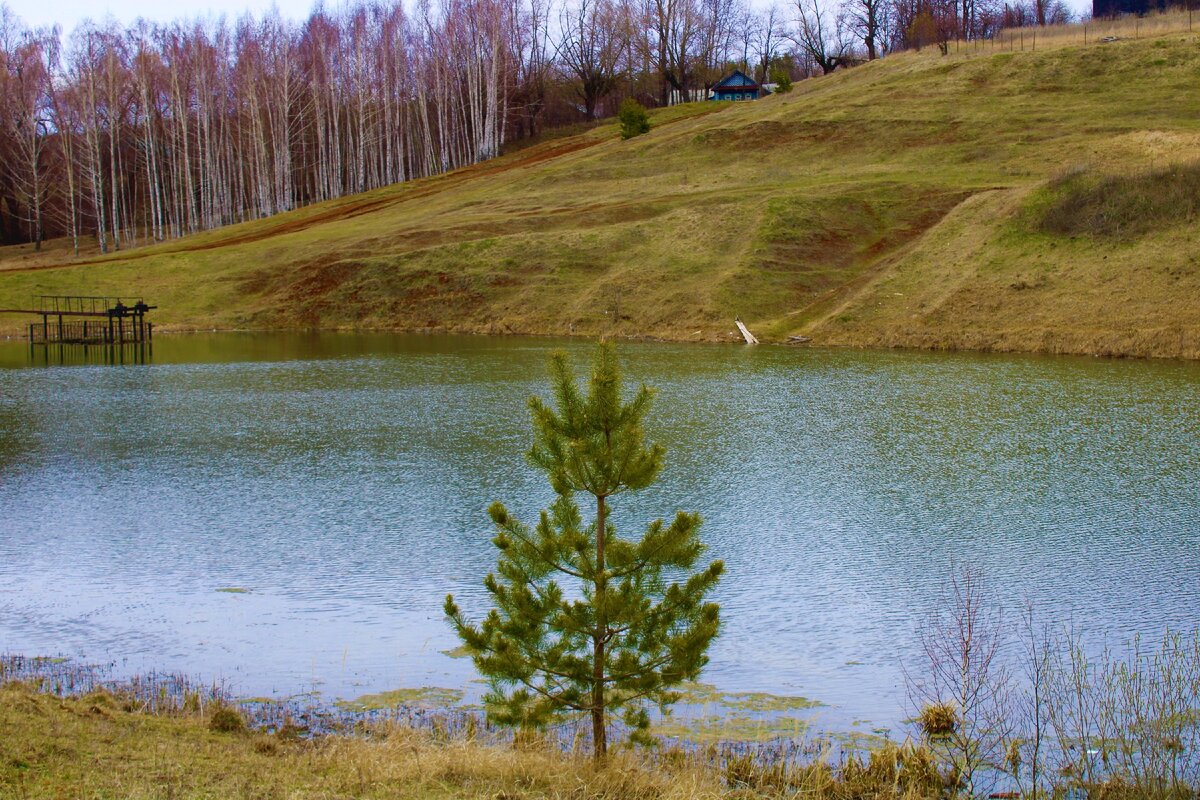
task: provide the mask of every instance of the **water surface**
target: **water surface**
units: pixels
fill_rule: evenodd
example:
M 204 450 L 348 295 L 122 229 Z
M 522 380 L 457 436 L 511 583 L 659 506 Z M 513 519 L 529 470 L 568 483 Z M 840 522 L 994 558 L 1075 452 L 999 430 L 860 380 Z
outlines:
M 545 391 L 544 362 L 551 349 L 564 346 L 583 365 L 588 344 L 540 339 L 318 334 L 213 334 L 158 338 L 147 364 L 59 366 L 17 343 L 0 343 L 0 650 L 117 661 L 121 670 L 165 668 L 229 680 L 246 696 L 315 690 L 343 698 L 403 686 L 469 686 L 471 663 L 442 654 L 457 644 L 442 620 L 441 602 L 450 591 L 475 615 L 487 608 L 480 578 L 495 564 L 485 507 L 498 498 L 529 519 L 551 496 L 522 457 L 530 438 L 525 398 Z M 1200 624 L 1200 366 L 1185 363 L 806 349 L 632 344 L 622 346 L 629 376 L 661 390 L 649 428 L 669 449 L 661 483 L 617 504 L 624 531 L 680 508 L 702 512 L 704 539 L 729 570 L 718 594 L 725 625 L 705 677 L 723 690 L 802 695 L 827 703 L 830 724 L 896 724 L 905 712 L 901 660 L 915 658 L 914 627 L 929 610 L 954 562 L 979 565 L 1010 609 L 1032 600 L 1044 620 L 1070 621 L 1117 645 L 1134 634 Z

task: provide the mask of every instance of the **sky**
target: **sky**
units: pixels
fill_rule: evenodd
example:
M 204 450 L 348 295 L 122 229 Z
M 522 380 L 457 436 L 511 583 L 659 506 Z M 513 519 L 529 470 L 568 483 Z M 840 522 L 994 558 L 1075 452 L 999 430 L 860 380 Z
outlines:
M 223 14 L 233 19 L 248 11 L 258 15 L 276 6 L 284 17 L 299 20 L 306 18 L 313 4 L 313 0 L 1 0 L 31 28 L 59 24 L 67 34 L 86 17 L 100 22 L 110 15 L 120 22 L 128 24 L 141 17 L 158 22 L 167 22 L 182 18 L 188 19 L 208 15 L 218 16 Z M 1067 4 L 1077 12 L 1091 9 L 1091 0 L 1067 0 Z M 336 7 L 338 0 L 330 0 L 326 5 Z
M 223 14 L 233 19 L 248 11 L 259 15 L 276 5 L 283 17 L 299 20 L 307 17 L 314 0 L 1 0 L 31 28 L 59 24 L 67 34 L 86 17 L 100 22 L 110 15 L 121 23 L 128 24 L 141 17 L 158 22 L 167 22 L 177 19 L 211 15 L 215 17 Z M 337 6 L 336 1 L 326 5 Z

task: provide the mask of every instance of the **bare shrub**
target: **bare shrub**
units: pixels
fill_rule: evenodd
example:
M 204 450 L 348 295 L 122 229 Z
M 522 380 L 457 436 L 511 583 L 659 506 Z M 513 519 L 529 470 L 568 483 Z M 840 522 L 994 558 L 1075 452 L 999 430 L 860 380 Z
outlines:
M 924 670 L 915 674 L 906 671 L 910 701 L 915 705 L 929 746 L 941 759 L 952 791 L 975 796 L 994 786 L 1013 730 L 1011 713 L 1012 675 L 998 655 L 1005 633 L 1002 611 L 989 595 L 981 572 L 968 566 L 952 575 L 939 603 L 918 631 L 924 658 Z
M 1200 778 L 1200 631 L 1185 635 L 1168 631 L 1157 648 L 1145 652 L 1139 637 L 1120 656 L 1106 648 L 1093 658 L 1088 655 L 1079 636 L 1068 632 L 1056 649 L 1049 691 L 1048 717 L 1056 733 L 1059 785 L 1066 788 L 1125 790 L 1140 797 L 1194 797 Z

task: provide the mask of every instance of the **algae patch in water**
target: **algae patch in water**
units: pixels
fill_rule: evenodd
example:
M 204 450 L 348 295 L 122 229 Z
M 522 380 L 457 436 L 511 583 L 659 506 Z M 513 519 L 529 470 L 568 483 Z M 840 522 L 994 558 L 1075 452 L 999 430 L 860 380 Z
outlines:
M 870 733 L 859 731 L 846 731 L 833 733 L 830 738 L 837 742 L 845 749 L 865 752 L 877 749 L 890 740 L 890 729 L 884 728 L 875 728 Z
M 801 696 L 778 695 L 761 692 L 722 692 L 710 683 L 687 683 L 679 690 L 680 698 L 675 705 L 719 706 L 730 710 L 760 713 L 807 710 L 824 706 L 822 702 Z
M 35 656 L 28 659 L 31 664 L 42 664 L 59 665 L 67 663 L 70 659 L 62 656 Z
M 809 722 L 800 718 L 785 716 L 766 717 L 743 714 L 727 714 L 723 715 L 711 715 L 688 719 L 671 715 L 652 726 L 652 733 L 663 737 L 685 739 L 702 743 L 727 742 L 760 742 L 783 738 L 800 738 L 808 732 Z
M 337 707 L 347 711 L 360 712 L 406 706 L 433 709 L 442 709 L 454 706 L 462 700 L 464 694 L 462 690 L 434 687 L 404 688 L 373 694 L 367 694 L 352 700 L 339 700 L 334 703 Z
M 440 651 L 443 654 L 451 658 L 458 659 L 470 657 L 471 654 L 469 649 L 464 645 L 460 645 L 454 648 Z
M 251 593 L 249 589 L 241 587 L 220 587 L 214 590 L 221 593 L 236 594 L 247 594 Z
M 781 738 L 799 738 L 807 733 L 810 722 L 795 713 L 822 707 L 823 703 L 806 697 L 779 695 L 762 692 L 723 692 L 711 684 L 689 683 L 681 687 L 679 700 L 651 729 L 660 736 L 703 742 L 729 741 L 758 742 Z
M 690 705 L 703 705 L 720 702 L 721 693 L 713 684 L 694 682 L 682 684 L 678 692 L 680 696 L 678 703 Z
M 720 703 L 727 708 L 759 713 L 777 711 L 807 710 L 824 706 L 821 702 L 800 696 L 784 696 L 758 692 L 749 693 L 729 693 L 723 694 Z

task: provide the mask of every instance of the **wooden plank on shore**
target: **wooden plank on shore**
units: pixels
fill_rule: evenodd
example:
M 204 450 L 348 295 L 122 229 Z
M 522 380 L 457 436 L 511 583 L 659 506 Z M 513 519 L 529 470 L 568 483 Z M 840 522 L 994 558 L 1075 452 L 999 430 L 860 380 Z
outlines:
M 735 318 L 735 323 L 742 334 L 746 344 L 759 344 L 759 340 L 753 335 L 739 318 Z

